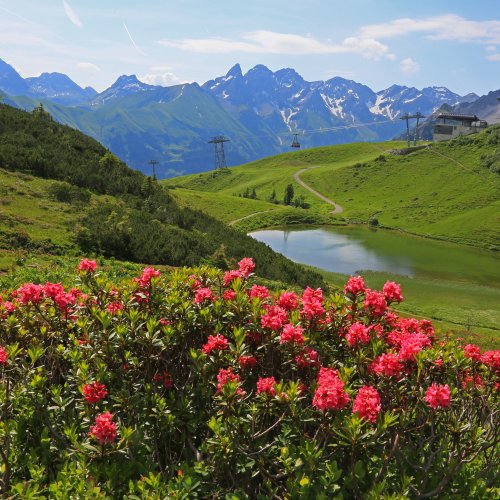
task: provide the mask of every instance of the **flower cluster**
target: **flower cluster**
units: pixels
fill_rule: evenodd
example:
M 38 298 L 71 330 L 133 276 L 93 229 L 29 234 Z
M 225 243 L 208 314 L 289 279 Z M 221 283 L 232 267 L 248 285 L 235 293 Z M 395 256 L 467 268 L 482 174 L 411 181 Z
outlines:
M 95 260 L 89 260 L 85 258 L 80 261 L 80 262 L 78 266 L 78 273 L 85 272 L 91 273 L 95 272 L 97 265 Z
M 280 336 L 280 344 L 289 343 L 295 343 L 300 345 L 304 343 L 303 329 L 299 325 L 295 326 L 291 324 L 286 324 L 283 328 L 283 330 Z
M 363 324 L 358 322 L 351 325 L 346 335 L 346 341 L 350 346 L 354 346 L 358 344 L 366 344 L 370 342 L 370 329 Z
M 0 365 L 5 365 L 7 362 L 8 354 L 7 356 L 7 352 L 1 345 L 0 347 Z
M 443 385 L 439 385 L 434 382 L 427 390 L 424 399 L 429 406 L 434 409 L 450 407 L 450 398 L 451 392 L 449 387 L 447 384 Z
M 240 376 L 234 373 L 232 367 L 225 369 L 220 369 L 220 370 L 217 376 L 217 393 L 223 392 L 224 388 L 228 383 L 235 382 L 237 386 L 235 394 L 239 396 L 244 397 L 246 394 L 240 386 L 241 382 Z
M 314 290 L 308 287 L 304 291 L 302 297 L 302 306 L 303 304 L 302 313 L 303 315 L 310 319 L 321 316 L 324 312 L 324 309 L 322 305 L 323 299 L 323 294 L 320 288 Z
M 373 423 L 375 423 L 381 408 L 380 396 L 377 390 L 371 386 L 362 386 L 359 390 L 353 404 L 353 413 L 358 413 L 359 416 Z
M 160 383 L 167 389 L 171 389 L 173 385 L 173 382 L 171 374 L 166 370 L 164 370 L 157 372 L 153 377 L 153 381 Z
M 229 347 L 228 340 L 222 335 L 218 334 L 214 336 L 210 335 L 207 342 L 202 346 L 203 353 L 208 354 L 212 353 L 212 351 L 218 351 L 227 350 Z
M 114 442 L 116 438 L 117 434 L 117 424 L 112 421 L 113 416 L 110 412 L 106 412 L 97 416 L 95 421 L 95 425 L 90 427 L 89 435 L 97 440 L 99 444 L 103 445 Z
M 334 369 L 322 367 L 318 375 L 317 386 L 312 402 L 313 406 L 322 411 L 331 410 L 338 410 L 344 408 L 349 402 L 349 397 L 344 388 L 344 384 L 339 375 L 338 371 Z
M 82 389 L 82 392 L 85 398 L 88 403 L 94 403 L 98 402 L 102 399 L 107 395 L 107 391 L 104 384 L 101 384 L 97 381 L 96 381 L 89 384 L 85 384 Z
M 357 295 L 357 294 L 365 292 L 365 284 L 363 279 L 360 275 L 355 277 L 353 276 L 349 278 L 348 283 L 343 288 L 344 294 Z
M 257 382 L 257 394 L 265 394 L 272 397 L 276 396 L 277 392 L 275 387 L 276 383 L 274 376 L 271 377 L 259 378 Z

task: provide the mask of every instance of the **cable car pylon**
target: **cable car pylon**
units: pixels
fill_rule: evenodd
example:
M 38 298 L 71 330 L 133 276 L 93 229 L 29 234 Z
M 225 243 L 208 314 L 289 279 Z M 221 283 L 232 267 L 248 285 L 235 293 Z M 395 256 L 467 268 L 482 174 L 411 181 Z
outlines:
M 301 147 L 298 139 L 298 133 L 294 133 L 294 137 L 292 143 L 290 147 L 295 148 L 299 148 Z

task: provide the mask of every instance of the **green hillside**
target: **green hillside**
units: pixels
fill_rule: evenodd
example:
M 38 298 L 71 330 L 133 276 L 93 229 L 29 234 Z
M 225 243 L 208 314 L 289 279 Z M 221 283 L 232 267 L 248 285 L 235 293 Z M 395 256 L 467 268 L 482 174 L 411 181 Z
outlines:
M 130 169 L 94 140 L 69 127 L 58 124 L 40 107 L 29 114 L 0 103 L 0 202 L 1 262 L 4 269 L 16 261 L 18 252 L 35 252 L 41 255 L 62 255 L 73 254 L 100 255 L 133 262 L 179 266 L 209 262 L 225 268 L 247 255 L 252 255 L 265 277 L 303 286 L 308 284 L 319 285 L 323 283 L 320 275 L 306 270 L 238 231 L 228 228 L 222 222 L 189 208 L 181 208 L 164 188 L 150 178 Z
M 341 205 L 343 210 L 335 219 L 368 223 L 373 220 L 386 227 L 478 246 L 493 247 L 498 244 L 497 236 L 500 229 L 500 178 L 495 170 L 498 159 L 495 155 L 500 143 L 500 128 L 493 127 L 476 136 L 439 144 L 430 144 L 427 148 L 414 150 L 405 155 L 391 154 L 392 150 L 403 147 L 403 143 L 359 143 L 311 149 L 272 157 L 221 172 L 211 172 L 167 180 L 164 185 L 204 192 L 238 196 L 248 190 L 255 190 L 258 200 L 268 202 L 274 190 L 280 200 L 287 185 L 292 183 L 296 197 L 303 196 L 310 208 L 311 214 L 329 213 L 333 208 L 299 184 L 294 176 L 299 173 L 301 180 L 320 193 Z M 259 211 L 246 204 L 246 215 L 258 211 L 266 212 L 273 207 L 259 206 Z M 261 227 L 269 226 L 269 215 L 261 219 Z M 256 216 L 253 228 L 259 227 L 260 216 Z M 203 209 L 190 194 L 194 206 Z

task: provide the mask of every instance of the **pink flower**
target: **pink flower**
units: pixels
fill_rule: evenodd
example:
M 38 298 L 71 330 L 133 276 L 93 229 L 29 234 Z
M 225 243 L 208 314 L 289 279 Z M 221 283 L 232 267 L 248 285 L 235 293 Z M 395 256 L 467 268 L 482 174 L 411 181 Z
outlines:
M 283 329 L 283 331 L 280 337 L 280 344 L 289 343 L 295 343 L 300 345 L 304 343 L 303 330 L 298 324 L 295 328 L 292 324 L 286 324 Z
M 224 386 L 231 382 L 235 382 L 239 385 L 241 381 L 239 375 L 234 373 L 232 367 L 225 369 L 220 369 L 220 370 L 217 376 L 218 385 L 217 386 L 217 393 L 223 392 Z M 246 393 L 240 388 L 242 387 L 237 387 L 236 392 L 237 395 L 244 397 Z
M 387 303 L 396 302 L 400 303 L 403 301 L 403 297 L 401 293 L 401 289 L 400 285 L 396 283 L 391 281 L 387 281 L 383 287 L 383 292 Z
M 403 370 L 403 366 L 400 360 L 398 355 L 390 353 L 384 353 L 373 360 L 373 361 L 368 369 L 378 375 L 382 375 L 388 377 L 393 376 L 397 377 L 401 375 Z
M 209 354 L 213 351 L 218 351 L 227 350 L 229 346 L 228 341 L 224 336 L 218 334 L 215 336 L 210 335 L 208 339 L 207 343 L 202 346 L 202 353 Z
M 80 273 L 85 271 L 86 272 L 93 273 L 96 269 L 96 261 L 94 260 L 90 260 L 83 258 L 80 262 L 78 266 L 78 272 Z
M 95 438 L 101 445 L 105 445 L 107 443 L 112 443 L 116 438 L 117 423 L 112 422 L 113 416 L 110 412 L 106 412 L 101 414 L 96 417 L 95 425 L 90 428 L 89 435 Z
M 139 285 L 142 288 L 148 288 L 151 282 L 152 278 L 156 278 L 160 276 L 161 274 L 160 270 L 157 270 L 151 267 L 147 267 L 143 269 L 141 276 L 137 279 L 135 280 Z
M 266 327 L 275 331 L 280 329 L 288 320 L 288 318 L 286 310 L 278 306 L 266 306 L 267 314 L 261 315 L 261 325 L 264 329 Z
M 473 374 L 468 370 L 462 374 L 462 385 L 463 389 L 467 389 L 471 387 L 477 387 L 475 388 L 484 387 L 484 382 L 480 376 L 476 373 L 477 374 Z
M 401 335 L 400 342 L 401 347 L 398 355 L 400 359 L 406 361 L 414 359 L 415 355 L 419 353 L 424 347 L 429 347 L 431 343 L 430 339 L 426 336 L 422 334 L 418 333 L 413 334 L 409 333 Z
M 249 293 L 249 297 L 252 298 L 261 298 L 263 299 L 271 297 L 269 291 L 265 286 L 261 286 L 254 284 Z
M 243 275 L 240 271 L 234 270 L 229 270 L 231 271 L 227 271 L 224 275 L 223 281 L 224 287 L 228 287 L 235 279 L 244 277 L 243 276 Z
M 0 365 L 4 365 L 7 363 L 7 359 L 8 357 L 7 352 L 4 348 L 0 346 Z
M 236 297 L 236 294 L 234 290 L 230 289 L 228 290 L 226 290 L 223 295 L 223 299 L 227 301 L 234 301 Z
M 463 350 L 466 357 L 471 359 L 474 361 L 481 361 L 481 351 L 479 346 L 473 344 L 469 344 L 464 346 Z
M 450 396 L 451 392 L 448 385 L 440 385 L 433 383 L 427 390 L 424 399 L 431 408 L 436 409 L 442 407 L 450 407 Z
M 208 288 L 198 288 L 195 293 L 194 301 L 196 304 L 200 304 L 206 301 L 214 301 L 214 296 L 213 298 L 212 291 Z
M 155 373 L 153 377 L 153 381 L 160 383 L 167 389 L 168 389 L 172 388 L 173 384 L 172 376 L 171 375 L 167 370 L 163 370 L 163 371 Z
M 367 289 L 365 299 L 364 308 L 370 312 L 373 316 L 378 317 L 382 316 L 387 309 L 387 305 L 386 300 L 384 294 L 377 291 Z
M 306 316 L 310 319 L 320 316 L 325 312 L 322 305 L 323 297 L 322 290 L 319 288 L 314 290 L 309 287 L 304 290 L 302 297 L 302 302 L 303 306 L 302 310 L 302 314 Z
M 117 314 L 118 312 L 119 311 L 124 309 L 124 307 L 122 303 L 118 301 L 116 301 L 108 304 L 107 309 L 108 312 L 112 314 Z
M 104 385 L 105 384 L 101 384 L 97 381 L 90 384 L 85 384 L 82 389 L 82 392 L 85 398 L 88 403 L 95 403 L 103 399 L 107 395 L 107 391 Z
M 353 276 L 349 278 L 348 282 L 344 287 L 343 292 L 344 290 L 344 294 L 349 294 L 356 295 L 359 293 L 363 293 L 365 290 L 365 284 L 362 277 L 361 276 L 357 276 L 355 277 Z
M 276 391 L 275 387 L 276 381 L 274 377 L 270 377 L 266 378 L 259 378 L 257 382 L 257 393 L 259 394 L 263 393 L 273 397 L 276 396 Z
M 294 292 L 283 292 L 280 296 L 278 301 L 278 305 L 288 311 L 291 311 L 297 309 L 299 302 L 297 294 Z
M 337 370 L 322 367 L 319 372 L 317 381 L 318 385 L 312 401 L 313 406 L 323 411 L 333 409 L 342 409 L 349 403 L 349 395 L 343 390 L 344 384 L 340 378 Z
M 257 364 L 257 358 L 254 356 L 240 356 L 239 361 L 240 366 L 244 369 L 247 368 L 252 368 L 256 366 Z
M 500 370 L 500 350 L 492 350 L 484 353 L 481 358 L 482 363 L 490 367 L 495 370 Z
M 26 304 L 30 303 L 35 304 L 39 304 L 43 299 L 43 285 L 37 285 L 32 283 L 28 283 L 21 286 L 17 291 L 20 296 L 19 299 L 21 303 Z
M 243 258 L 242 260 L 238 262 L 239 270 L 239 272 L 243 275 L 241 276 L 248 277 L 255 269 L 255 265 L 252 258 Z
M 360 323 L 353 323 L 350 327 L 346 335 L 346 340 L 350 346 L 354 346 L 358 344 L 368 344 L 370 341 L 370 330 L 364 324 Z
M 63 293 L 64 293 L 64 287 L 59 283 L 55 284 L 47 282 L 43 287 L 43 293 L 46 298 L 50 298 L 54 299 L 59 295 Z
M 305 347 L 302 352 L 295 357 L 295 362 L 298 367 L 306 369 L 319 366 L 319 361 L 318 352 L 313 349 L 309 347 Z
M 376 422 L 379 413 L 381 409 L 380 396 L 376 389 L 371 386 L 362 386 L 359 390 L 353 405 L 353 413 L 357 412 L 360 417 L 366 419 L 372 423 Z

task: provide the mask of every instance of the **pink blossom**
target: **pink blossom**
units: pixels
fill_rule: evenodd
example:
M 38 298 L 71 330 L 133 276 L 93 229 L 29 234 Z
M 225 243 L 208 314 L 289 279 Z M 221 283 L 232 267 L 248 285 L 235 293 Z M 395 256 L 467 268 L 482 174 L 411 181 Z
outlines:
M 299 302 L 297 294 L 294 292 L 283 292 L 280 296 L 278 301 L 278 305 L 288 311 L 291 311 L 297 309 Z
M 276 396 L 276 390 L 274 386 L 276 385 L 276 381 L 274 377 L 269 377 L 267 378 L 259 378 L 257 382 L 257 393 L 259 394 L 263 393 L 273 397 Z
M 483 354 L 481 359 L 482 363 L 490 367 L 495 370 L 500 370 L 500 350 L 490 350 L 492 351 L 488 351 Z
M 0 346 L 0 365 L 5 365 L 7 362 L 8 355 L 7 352 L 4 347 Z
M 431 408 L 436 409 L 442 407 L 450 407 L 450 397 L 451 393 L 450 389 L 448 385 L 440 385 L 433 383 L 427 390 L 424 399 Z
M 97 416 L 96 419 L 95 425 L 90 428 L 89 435 L 95 438 L 101 445 L 105 445 L 107 443 L 112 443 L 116 438 L 117 423 L 112 422 L 113 416 L 110 412 L 106 412 Z
M 257 364 L 257 358 L 254 356 L 240 356 L 239 361 L 240 366 L 244 369 L 247 368 L 252 368 L 256 366 Z
M 322 305 L 323 298 L 323 294 L 320 288 L 314 290 L 308 287 L 304 290 L 302 297 L 302 305 L 303 303 L 302 314 L 311 319 L 320 316 L 324 313 L 324 309 Z
M 249 297 L 252 298 L 258 298 L 265 299 L 270 297 L 270 295 L 269 291 L 265 286 L 261 286 L 254 284 L 250 291 L 249 292 Z
M 88 403 L 95 403 L 103 399 L 107 395 L 107 391 L 104 385 L 105 384 L 101 384 L 97 381 L 90 384 L 85 384 L 82 389 L 82 392 L 85 398 Z
M 243 275 L 240 271 L 234 270 L 229 270 L 231 271 L 227 271 L 224 275 L 223 281 L 224 287 L 228 287 L 235 279 L 244 277 L 243 276 Z
M 248 277 L 255 269 L 255 265 L 252 258 L 244 258 L 238 262 L 239 270 L 243 277 Z
M 359 416 L 373 423 L 375 423 L 381 408 L 380 395 L 374 387 L 370 386 L 362 386 L 359 390 L 353 405 L 353 413 L 358 413 Z
M 469 344 L 464 346 L 463 350 L 466 357 L 471 359 L 474 361 L 481 361 L 481 351 L 479 346 L 473 344 Z
M 198 288 L 195 293 L 194 301 L 196 304 L 200 304 L 206 301 L 210 301 L 210 302 L 214 301 L 214 296 L 213 298 L 212 291 L 208 288 Z
M 299 325 L 295 326 L 291 324 L 286 324 L 283 329 L 282 333 L 280 336 L 280 344 L 289 343 L 295 343 L 300 345 L 304 343 L 303 330 Z
M 368 344 L 370 341 L 370 331 L 368 327 L 361 323 L 353 323 L 350 327 L 346 335 L 346 340 L 350 346 L 354 346 L 358 344 Z
M 118 301 L 116 301 L 108 304 L 107 309 L 108 312 L 114 315 L 115 314 L 124 309 L 124 304 Z
M 396 302 L 401 303 L 403 300 L 403 298 L 400 285 L 396 283 L 391 281 L 387 281 L 383 287 L 383 292 L 387 303 Z
M 161 383 L 166 389 L 168 389 L 172 388 L 173 384 L 172 376 L 171 375 L 167 370 L 162 370 L 164 371 L 157 372 L 153 377 L 153 381 Z
M 222 393 L 225 385 L 231 382 L 237 382 L 238 386 L 236 390 L 236 395 L 244 397 L 246 393 L 242 389 L 239 385 L 241 380 L 239 375 L 234 373 L 232 367 L 225 369 L 220 369 L 220 370 L 217 376 L 218 385 L 217 386 L 217 393 Z
M 355 277 L 353 276 L 349 278 L 348 282 L 344 287 L 343 292 L 344 290 L 344 294 L 349 294 L 356 295 L 359 293 L 363 293 L 365 290 L 365 284 L 362 277 L 361 276 L 357 276 Z
M 403 370 L 403 366 L 400 360 L 398 355 L 390 353 L 384 353 L 374 359 L 369 368 L 369 370 L 377 374 L 378 375 L 382 375 L 388 377 L 393 376 L 397 377 L 401 375 Z
M 234 301 L 236 298 L 236 294 L 234 290 L 231 289 L 227 289 L 229 290 L 224 291 L 223 298 L 224 300 L 229 301 Z
M 83 272 L 87 272 L 92 273 L 96 270 L 96 261 L 94 260 L 90 260 L 83 258 L 80 262 L 78 266 L 78 271 L 79 273 Z
M 135 280 L 139 285 L 142 288 L 148 288 L 153 278 L 158 278 L 161 274 L 160 270 L 157 270 L 151 267 L 148 267 L 144 268 L 140 277 L 139 278 Z
M 20 296 L 19 299 L 21 303 L 26 304 L 30 303 L 35 304 L 39 304 L 43 299 L 43 285 L 37 285 L 32 283 L 28 283 L 21 286 L 17 291 Z
M 202 353 L 209 354 L 213 351 L 218 351 L 227 350 L 229 347 L 228 340 L 222 335 L 218 334 L 215 336 L 210 335 L 208 339 L 207 343 L 202 346 Z
M 372 316 L 379 317 L 383 315 L 387 309 L 387 305 L 385 297 L 382 293 L 377 291 L 367 289 L 365 297 L 364 308 L 372 314 Z
M 342 409 L 349 403 L 349 397 L 343 388 L 344 384 L 340 378 L 337 370 L 322 367 L 318 375 L 317 386 L 312 402 L 313 406 L 323 411 L 333 409 Z
M 266 306 L 267 313 L 261 316 L 261 326 L 264 328 L 269 328 L 275 331 L 280 329 L 288 320 L 287 311 L 279 306 Z

